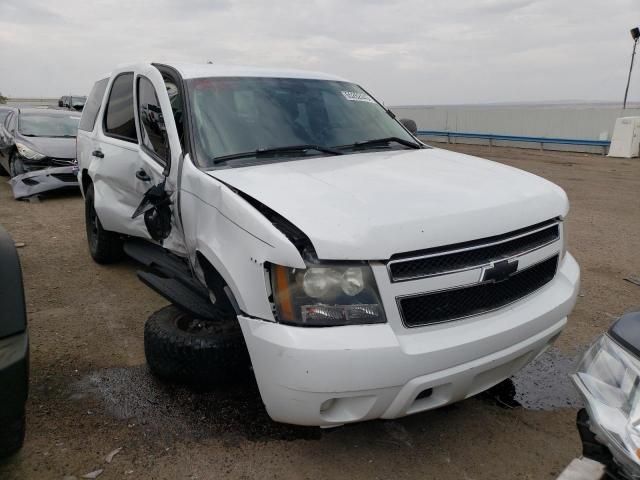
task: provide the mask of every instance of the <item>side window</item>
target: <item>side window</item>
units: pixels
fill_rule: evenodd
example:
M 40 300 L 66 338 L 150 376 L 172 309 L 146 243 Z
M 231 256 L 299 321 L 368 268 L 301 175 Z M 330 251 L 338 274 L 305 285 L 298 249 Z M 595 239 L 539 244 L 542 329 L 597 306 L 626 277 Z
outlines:
M 86 102 L 78 128 L 81 130 L 89 131 L 93 131 L 95 123 L 104 95 L 108 82 L 108 77 L 95 83 Z
M 164 119 L 155 90 L 151 82 L 147 78 L 139 77 L 138 82 L 138 104 L 139 120 L 141 128 L 141 143 L 143 147 L 159 161 L 164 164 L 170 153 Z
M 104 131 L 106 135 L 130 142 L 137 143 L 136 127 L 135 126 L 133 102 L 133 73 L 124 73 L 117 76 L 114 80 L 106 106 L 104 124 Z

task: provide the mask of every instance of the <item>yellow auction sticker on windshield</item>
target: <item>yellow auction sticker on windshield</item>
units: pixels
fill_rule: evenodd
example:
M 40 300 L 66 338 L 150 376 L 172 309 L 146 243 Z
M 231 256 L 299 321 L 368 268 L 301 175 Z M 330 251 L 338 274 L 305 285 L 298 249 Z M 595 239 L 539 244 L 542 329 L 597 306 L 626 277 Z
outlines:
M 355 101 L 371 103 L 375 103 L 375 101 L 369 96 L 365 93 L 348 91 L 341 91 L 342 95 L 348 100 L 351 101 Z

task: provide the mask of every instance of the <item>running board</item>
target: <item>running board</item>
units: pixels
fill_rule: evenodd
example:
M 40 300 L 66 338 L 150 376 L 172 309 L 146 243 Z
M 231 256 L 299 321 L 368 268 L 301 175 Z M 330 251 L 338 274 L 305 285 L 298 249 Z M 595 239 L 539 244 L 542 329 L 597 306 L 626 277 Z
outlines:
M 198 318 L 204 320 L 221 320 L 216 308 L 207 297 L 202 296 L 176 279 L 163 277 L 150 272 L 138 271 L 137 275 L 142 282 L 174 304 Z
M 167 252 L 166 250 L 159 246 L 143 240 L 130 239 L 125 241 L 124 246 L 125 253 L 134 260 L 152 270 L 158 271 L 164 276 L 175 278 L 178 277 L 185 277 L 190 279 L 192 276 L 188 264 L 184 260 L 177 256 Z
M 170 253 L 161 247 L 144 240 L 131 239 L 124 242 L 124 251 L 131 258 L 146 267 L 148 271 L 138 271 L 137 275 L 142 282 L 171 302 L 200 319 L 207 320 L 219 320 L 224 317 L 220 312 L 218 307 L 211 302 L 208 289 L 194 278 L 187 262 L 181 258 Z

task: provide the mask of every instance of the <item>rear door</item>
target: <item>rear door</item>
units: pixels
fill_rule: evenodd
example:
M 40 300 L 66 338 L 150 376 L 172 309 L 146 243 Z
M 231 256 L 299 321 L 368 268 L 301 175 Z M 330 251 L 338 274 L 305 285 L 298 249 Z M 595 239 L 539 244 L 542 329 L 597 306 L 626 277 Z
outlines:
M 99 114 L 103 104 L 106 90 L 109 83 L 109 78 L 103 78 L 95 83 L 88 97 L 85 108 L 82 113 L 78 128 L 76 143 L 76 156 L 79 173 L 88 170 L 94 159 L 93 152 L 97 151 L 99 146 L 97 142 L 95 131 L 101 128 L 97 120 Z M 80 174 L 78 180 L 83 189 L 83 194 L 85 194 L 84 187 L 82 180 L 82 174 Z

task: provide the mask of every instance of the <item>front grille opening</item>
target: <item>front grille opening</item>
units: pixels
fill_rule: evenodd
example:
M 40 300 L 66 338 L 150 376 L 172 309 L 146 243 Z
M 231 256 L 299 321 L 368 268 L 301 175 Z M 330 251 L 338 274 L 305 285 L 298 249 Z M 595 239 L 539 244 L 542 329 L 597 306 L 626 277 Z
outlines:
M 554 242 L 560 238 L 560 232 L 558 223 L 545 228 L 516 238 L 508 239 L 519 232 L 514 232 L 501 239 L 491 238 L 478 241 L 471 244 L 454 245 L 423 252 L 424 258 L 407 259 L 406 261 L 392 261 L 389 265 L 389 270 L 393 281 L 400 281 L 413 279 L 481 266 L 492 262 L 522 254 Z M 501 243 L 485 245 L 496 241 Z M 451 251 L 463 248 L 463 251 Z
M 407 327 L 423 326 L 450 321 L 480 314 L 506 306 L 536 291 L 552 280 L 556 272 L 559 257 L 557 255 L 514 274 L 506 280 L 498 283 L 484 283 L 437 292 L 427 293 L 398 299 L 398 304 L 403 321 Z

